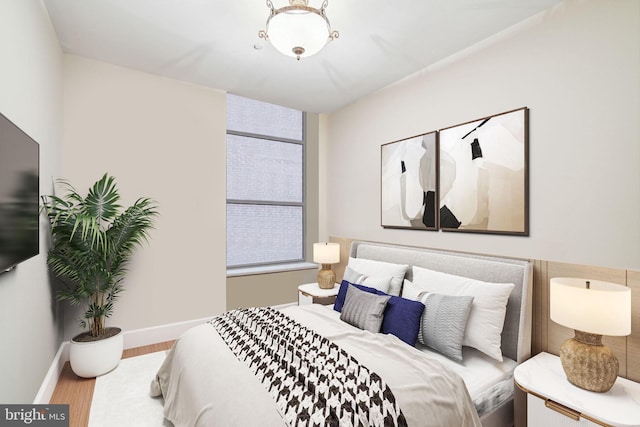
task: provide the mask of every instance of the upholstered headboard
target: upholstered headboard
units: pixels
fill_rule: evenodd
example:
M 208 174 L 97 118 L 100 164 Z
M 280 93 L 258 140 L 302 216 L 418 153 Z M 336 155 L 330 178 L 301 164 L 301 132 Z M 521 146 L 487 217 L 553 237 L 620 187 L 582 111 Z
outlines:
M 529 358 L 531 353 L 531 326 L 533 270 L 530 262 L 526 260 L 463 253 L 396 245 L 356 241 L 352 241 L 350 256 L 356 258 L 362 258 L 421 267 L 442 272 L 488 282 L 501 283 L 513 283 L 515 286 L 508 300 L 504 327 L 502 334 L 502 350 L 503 354 L 519 363 Z M 412 272 L 410 267 L 405 278 L 412 281 Z

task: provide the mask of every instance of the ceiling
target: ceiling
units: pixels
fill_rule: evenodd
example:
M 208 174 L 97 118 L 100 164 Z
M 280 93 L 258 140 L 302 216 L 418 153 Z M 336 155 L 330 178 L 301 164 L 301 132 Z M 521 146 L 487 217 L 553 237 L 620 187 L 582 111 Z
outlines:
M 268 12 L 265 0 L 43 0 L 64 52 L 107 62 L 129 68 L 227 91 L 239 95 L 313 112 L 331 112 L 439 61 L 556 4 L 562 0 L 330 0 L 326 12 L 334 29 L 341 35 L 316 55 L 297 61 L 278 52 L 268 43 L 258 37 L 258 31 L 264 29 Z M 276 8 L 289 3 L 285 0 L 272 0 Z M 310 6 L 319 7 L 322 0 L 310 0 Z

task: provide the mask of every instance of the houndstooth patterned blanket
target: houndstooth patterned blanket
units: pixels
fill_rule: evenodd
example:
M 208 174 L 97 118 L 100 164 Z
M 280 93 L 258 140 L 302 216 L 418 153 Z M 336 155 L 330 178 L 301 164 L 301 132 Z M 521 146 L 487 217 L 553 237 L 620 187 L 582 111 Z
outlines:
M 244 362 L 270 393 L 287 425 L 299 427 L 332 426 L 348 427 L 373 426 L 407 426 L 406 420 L 391 390 L 377 374 L 372 372 L 332 342 L 296 322 L 280 312 L 270 308 L 250 308 L 227 312 L 210 321 L 229 348 L 239 360 Z

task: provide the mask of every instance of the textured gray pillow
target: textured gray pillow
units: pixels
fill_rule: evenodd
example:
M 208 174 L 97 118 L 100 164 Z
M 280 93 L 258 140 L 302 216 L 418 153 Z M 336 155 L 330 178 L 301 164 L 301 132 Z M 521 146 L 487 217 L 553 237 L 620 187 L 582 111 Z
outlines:
M 390 285 L 393 278 L 391 276 L 377 277 L 370 277 L 359 272 L 347 266 L 343 276 L 343 280 L 345 280 L 352 284 L 360 284 L 368 287 L 377 289 L 385 293 L 389 292 Z
M 353 284 L 361 284 L 363 280 L 367 277 L 366 276 L 352 269 L 348 266 L 347 266 L 344 271 L 343 280 L 345 280 Z
M 419 299 L 425 306 L 421 322 L 418 338 L 421 343 L 458 362 L 462 362 L 462 344 L 467 322 L 474 296 L 451 296 L 425 292 L 420 295 Z
M 399 296 L 404 277 L 409 266 L 404 264 L 397 264 L 361 258 L 357 258 L 349 257 L 348 266 L 354 270 L 359 272 L 369 277 L 391 277 L 389 288 L 389 290 L 379 289 L 390 295 Z M 368 286 L 364 282 L 363 285 Z
M 382 296 L 362 291 L 349 284 L 344 305 L 341 312 L 340 319 L 348 323 L 361 329 L 370 331 L 375 333 L 379 333 L 383 320 L 383 314 L 390 296 L 386 295 Z

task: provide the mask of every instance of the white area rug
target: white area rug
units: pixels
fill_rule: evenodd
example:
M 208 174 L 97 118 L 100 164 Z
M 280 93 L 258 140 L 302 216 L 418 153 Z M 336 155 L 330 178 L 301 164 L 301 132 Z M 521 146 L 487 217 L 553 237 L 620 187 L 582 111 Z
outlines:
M 163 406 L 164 402 L 162 398 L 152 398 L 149 393 L 151 381 L 165 358 L 166 352 L 162 351 L 121 360 L 117 368 L 110 372 L 97 378 L 94 391 L 89 420 L 89 427 L 151 427 L 172 426 L 172 424 L 163 417 Z

